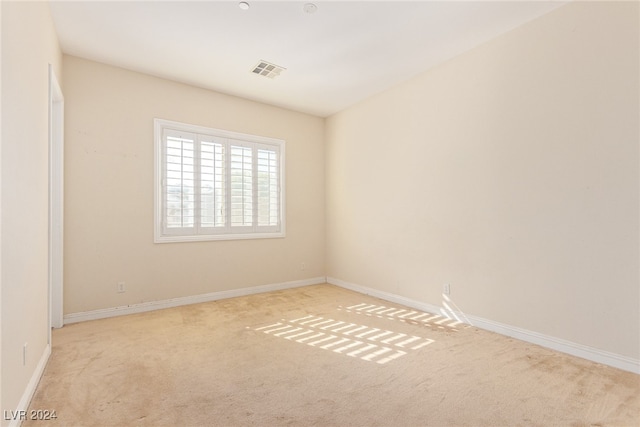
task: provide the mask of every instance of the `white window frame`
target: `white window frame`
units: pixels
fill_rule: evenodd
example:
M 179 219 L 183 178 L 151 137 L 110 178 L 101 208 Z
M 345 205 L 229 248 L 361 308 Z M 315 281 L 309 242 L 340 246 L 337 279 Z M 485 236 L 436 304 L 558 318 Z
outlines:
M 251 239 L 274 238 L 285 238 L 285 141 L 278 139 L 240 133 L 155 118 L 154 123 L 154 157 L 155 161 L 154 180 L 154 243 L 160 243 Z M 253 173 L 253 204 L 253 224 L 249 226 L 231 226 L 230 201 L 230 189 L 231 183 L 229 162 L 231 157 L 230 152 L 226 154 L 225 186 L 226 208 L 225 225 L 213 228 L 202 227 L 197 213 L 194 227 L 180 228 L 166 228 L 164 189 L 166 183 L 165 174 L 165 134 L 183 133 L 195 136 L 199 144 L 202 137 L 224 144 L 227 149 L 232 146 L 243 146 L 251 148 L 254 161 L 251 166 L 257 169 L 257 153 L 261 148 L 277 152 L 278 194 L 278 216 L 277 225 L 263 226 L 258 226 L 257 215 L 258 206 L 257 199 L 257 174 Z M 194 173 L 199 181 L 199 170 L 197 164 Z

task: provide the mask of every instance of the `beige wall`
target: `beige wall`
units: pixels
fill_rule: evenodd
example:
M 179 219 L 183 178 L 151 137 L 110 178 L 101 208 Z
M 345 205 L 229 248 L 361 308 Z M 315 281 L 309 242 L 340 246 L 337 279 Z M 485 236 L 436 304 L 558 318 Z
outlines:
M 639 167 L 639 84 L 638 3 L 572 3 L 388 91 L 327 119 L 326 181 L 327 185 L 327 276 L 441 306 L 443 283 L 451 284 L 451 297 L 459 311 L 636 359 L 640 359 L 639 276 Z
M 268 284 L 280 283 L 324 276 L 324 119 L 229 96 L 65 55 L 64 59 L 65 117 L 65 314 Z M 286 140 L 286 238 L 188 243 L 153 244 L 153 118 L 159 118 Z M 125 281 L 127 290 L 124 294 L 116 293 L 117 281 Z
M 1 170 L 2 224 L 1 270 L 2 294 L 2 348 L 1 352 L 2 372 L 2 410 L 15 410 L 48 344 L 48 93 L 48 64 L 52 64 L 60 77 L 62 59 L 47 2 L 2 2 L 2 160 Z M 28 343 L 26 364 L 22 366 L 23 343 Z M 3 426 L 8 423 L 3 415 Z

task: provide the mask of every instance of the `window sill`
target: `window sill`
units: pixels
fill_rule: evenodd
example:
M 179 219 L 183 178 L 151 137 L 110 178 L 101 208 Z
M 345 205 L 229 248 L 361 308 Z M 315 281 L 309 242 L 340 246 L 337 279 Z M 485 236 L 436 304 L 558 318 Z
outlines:
M 154 236 L 154 243 L 177 243 L 192 242 L 215 241 L 245 240 L 258 239 L 281 238 L 287 237 L 286 236 L 285 232 L 280 232 L 276 233 L 258 233 L 236 234 L 197 235 L 191 235 L 187 236 L 181 235 L 166 235 Z

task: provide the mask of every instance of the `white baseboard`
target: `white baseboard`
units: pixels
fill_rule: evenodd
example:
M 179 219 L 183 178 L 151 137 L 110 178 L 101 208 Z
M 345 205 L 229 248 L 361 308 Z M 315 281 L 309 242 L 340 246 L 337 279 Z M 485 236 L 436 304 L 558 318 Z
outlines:
M 388 301 L 400 304 L 426 312 L 441 315 L 458 320 L 479 328 L 511 337 L 595 362 L 603 364 L 638 374 L 640 374 L 640 360 L 617 354 L 550 336 L 459 312 L 446 310 L 442 307 L 431 305 L 394 294 L 343 281 L 332 277 L 326 277 L 328 283 L 364 294 L 373 296 Z
M 224 299 L 261 293 L 287 289 L 311 285 L 326 283 L 326 276 L 280 283 L 263 285 L 245 288 L 210 293 L 164 300 L 153 301 L 116 307 L 83 312 L 71 313 L 64 316 L 64 324 L 69 324 L 86 321 L 139 313 L 180 306 L 200 303 Z
M 39 382 L 43 374 L 51 352 L 51 347 L 48 343 L 43 353 L 20 400 L 17 409 L 9 415 L 13 415 L 9 423 L 9 427 L 19 427 L 28 413 L 28 409 Z

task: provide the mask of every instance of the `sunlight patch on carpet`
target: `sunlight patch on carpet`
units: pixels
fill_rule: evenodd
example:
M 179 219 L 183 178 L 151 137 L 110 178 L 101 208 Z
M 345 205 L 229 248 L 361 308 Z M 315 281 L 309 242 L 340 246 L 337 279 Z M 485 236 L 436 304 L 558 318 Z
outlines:
M 389 320 L 397 320 L 406 323 L 418 323 L 452 331 L 456 331 L 458 327 L 469 327 L 459 319 L 447 317 L 435 314 L 406 309 L 393 308 L 380 305 L 362 303 L 347 307 L 339 306 L 337 310 L 368 316 L 374 316 L 378 318 L 385 318 Z
M 414 351 L 418 350 L 434 342 L 432 339 L 406 334 L 384 329 L 312 315 L 292 320 L 282 319 L 278 322 L 263 326 L 247 328 L 276 337 L 285 339 L 299 343 L 370 362 L 385 364 Z

